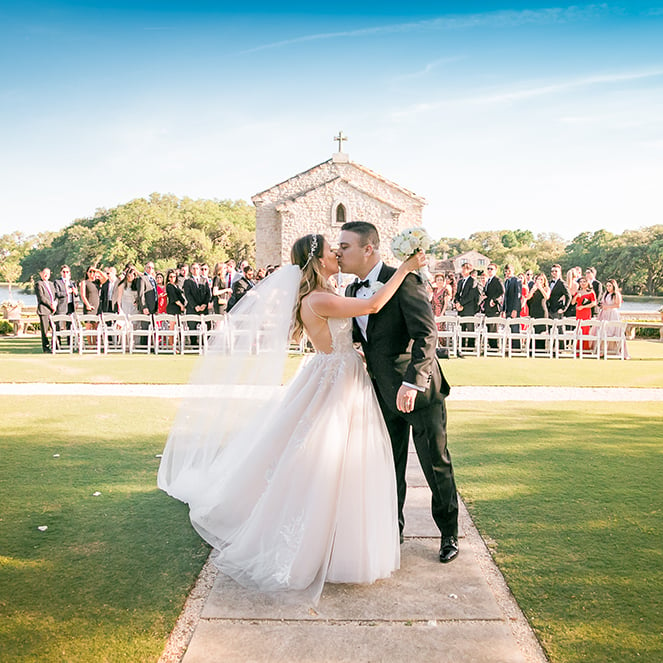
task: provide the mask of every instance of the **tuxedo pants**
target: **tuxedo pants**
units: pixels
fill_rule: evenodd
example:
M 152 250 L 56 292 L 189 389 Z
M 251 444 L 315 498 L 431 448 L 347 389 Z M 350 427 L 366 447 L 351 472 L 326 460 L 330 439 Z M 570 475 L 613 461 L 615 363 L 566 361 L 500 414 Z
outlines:
M 379 399 L 391 441 L 396 473 L 399 516 L 399 528 L 402 534 L 404 526 L 404 517 L 403 510 L 406 494 L 406 475 L 409 440 L 411 430 L 416 452 L 426 480 L 431 490 L 431 510 L 433 518 L 442 536 L 458 535 L 458 499 L 452 462 L 447 446 L 446 423 L 446 407 L 443 401 L 410 413 L 395 413 L 384 406 L 383 401 Z

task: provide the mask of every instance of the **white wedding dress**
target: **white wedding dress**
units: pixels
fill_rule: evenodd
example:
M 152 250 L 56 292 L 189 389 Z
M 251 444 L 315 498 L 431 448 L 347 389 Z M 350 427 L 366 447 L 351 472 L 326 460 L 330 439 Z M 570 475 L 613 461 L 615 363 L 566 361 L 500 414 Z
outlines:
M 228 443 L 205 471 L 194 495 L 188 498 L 191 522 L 201 536 L 216 549 L 215 565 L 242 585 L 289 599 L 318 601 L 324 583 L 368 583 L 389 576 L 400 564 L 395 476 L 389 437 L 371 383 L 351 340 L 351 319 L 328 319 L 332 343 L 332 353 L 317 352 L 304 363 L 275 408 L 274 403 L 256 412 L 255 419 Z

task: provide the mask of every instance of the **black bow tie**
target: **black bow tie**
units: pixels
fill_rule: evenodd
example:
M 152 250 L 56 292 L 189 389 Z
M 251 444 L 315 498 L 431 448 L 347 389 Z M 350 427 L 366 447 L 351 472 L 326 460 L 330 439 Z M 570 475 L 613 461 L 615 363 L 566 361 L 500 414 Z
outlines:
M 357 290 L 363 287 L 367 287 L 367 289 L 370 285 L 370 281 L 369 279 L 361 281 L 357 279 L 355 282 L 356 286 L 357 286 Z

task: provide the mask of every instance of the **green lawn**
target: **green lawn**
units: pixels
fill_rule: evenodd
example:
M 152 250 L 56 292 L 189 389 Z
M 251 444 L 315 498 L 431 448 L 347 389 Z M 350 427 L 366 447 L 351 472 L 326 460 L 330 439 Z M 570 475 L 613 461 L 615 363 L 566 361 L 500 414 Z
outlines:
M 143 400 L 73 398 L 46 402 L 42 398 L 2 398 L 3 430 L 0 440 L 0 505 L 0 657 L 2 661 L 157 661 L 209 550 L 189 525 L 185 506 L 156 489 L 156 475 L 159 459 L 173 416 L 173 402 L 150 400 L 148 413 Z M 46 525 L 44 533 L 36 528 Z
M 185 506 L 156 489 L 157 454 L 162 451 L 175 411 L 174 401 L 81 397 L 56 400 L 36 397 L 2 397 L 3 426 L 0 445 L 0 659 L 11 661 L 156 661 L 209 550 L 189 526 Z M 461 493 L 515 595 L 554 663 L 663 661 L 663 515 L 663 428 L 660 403 L 498 404 L 451 402 L 449 406 L 450 443 Z M 631 344 L 632 361 L 487 359 L 448 360 L 442 363 L 452 385 L 474 384 L 600 386 L 663 386 L 663 343 L 638 341 Z M 50 357 L 18 350 L 17 338 L 0 340 L 0 381 L 186 382 L 196 357 Z M 295 371 L 300 358 L 289 360 L 288 373 Z
M 449 403 L 449 433 L 459 489 L 483 537 L 492 543 L 492 552 L 518 602 L 532 624 L 553 663 L 628 663 L 638 661 L 663 661 L 663 427 L 660 403 L 588 403 L 521 406 L 503 403 L 486 415 L 486 403 Z
M 477 358 L 443 360 L 442 366 L 451 385 L 486 385 L 519 386 L 539 385 L 608 387 L 612 386 L 663 387 L 663 343 L 653 340 L 637 340 L 628 344 L 633 358 L 629 361 L 575 360 L 571 359 Z M 198 357 L 193 355 L 179 356 L 111 355 L 102 357 L 91 355 L 43 355 L 40 351 L 40 340 L 33 337 L 17 338 L 0 338 L 0 382 L 66 382 L 183 384 L 187 382 Z M 289 358 L 285 377 L 293 375 L 300 360 L 298 356 Z

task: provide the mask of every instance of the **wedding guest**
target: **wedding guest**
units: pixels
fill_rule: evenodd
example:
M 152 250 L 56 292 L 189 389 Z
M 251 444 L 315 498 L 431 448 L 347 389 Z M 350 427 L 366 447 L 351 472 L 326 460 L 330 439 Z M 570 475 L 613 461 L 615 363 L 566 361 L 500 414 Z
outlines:
M 212 302 L 212 287 L 211 289 L 212 280 L 209 274 L 209 266 L 204 262 L 201 266 L 200 285 L 202 298 L 206 301 L 206 307 L 203 313 L 206 314 L 213 311 Z
M 519 273 L 518 278 L 521 284 L 521 308 L 520 317 L 529 317 L 528 299 L 530 288 L 528 284 L 527 278 L 525 273 Z
M 39 318 L 42 344 L 42 349 L 44 353 L 50 353 L 52 350 L 48 336 L 49 330 L 52 333 L 50 318 L 51 315 L 55 314 L 57 307 L 54 284 L 50 280 L 51 270 L 46 267 L 39 272 L 40 280 L 35 283 L 35 292 L 37 300 L 37 314 Z
M 100 308 L 102 313 L 118 313 L 118 309 L 116 305 L 113 304 L 113 293 L 118 283 L 116 267 L 108 267 L 104 270 L 107 280 L 102 285 L 100 295 Z
M 214 275 L 212 283 L 212 287 L 213 309 L 215 314 L 221 314 L 226 311 L 228 299 L 232 292 L 232 288 L 228 286 L 228 268 L 227 263 L 216 263 L 214 270 Z
M 454 301 L 454 305 L 458 313 L 458 317 L 468 317 L 475 316 L 479 309 L 479 291 L 472 275 L 473 267 L 471 263 L 464 263 L 461 269 L 462 277 L 458 284 Z M 475 347 L 475 339 L 472 338 L 468 339 L 464 338 L 463 341 L 465 347 L 471 348 Z M 474 323 L 461 323 L 461 328 L 465 331 L 474 331 Z
M 581 277 L 578 286 L 578 290 L 574 297 L 574 302 L 576 306 L 576 319 L 580 321 L 586 321 L 591 319 L 592 315 L 592 309 L 596 308 L 597 302 L 595 292 L 590 286 L 586 277 Z M 593 341 L 583 341 L 583 350 L 591 350 L 593 346 Z M 581 325 L 582 333 L 587 334 L 590 327 Z
M 119 282 L 113 293 L 112 305 L 117 307 L 118 311 L 128 316 L 139 313 L 138 306 L 138 283 L 141 277 L 133 265 L 129 263 L 125 268 L 123 277 Z
M 186 300 L 183 291 L 177 283 L 178 273 L 176 269 L 168 269 L 166 276 L 166 288 L 167 302 L 166 313 L 170 315 L 179 315 L 185 312 L 186 308 Z
M 184 286 L 184 283 L 189 276 L 189 268 L 188 264 L 184 263 L 177 263 L 177 284 L 182 290 Z
M 567 308 L 564 317 L 575 318 L 576 312 L 576 306 L 574 302 L 574 297 L 578 290 L 578 280 L 579 276 L 577 273 L 576 268 L 572 268 L 566 272 L 566 282 L 567 288 L 571 297 L 571 302 Z
M 545 274 L 539 273 L 535 278 L 533 287 L 530 290 L 528 296 L 528 305 L 530 317 L 534 319 L 540 319 L 549 317 L 548 301 L 550 300 L 550 289 Z M 540 334 L 547 329 L 546 325 L 534 325 L 534 330 L 536 334 Z M 535 344 L 535 349 L 543 349 L 546 342 L 542 339 L 536 339 Z
M 167 305 L 167 296 L 164 276 L 162 272 L 157 272 L 156 277 L 157 299 L 157 313 L 162 314 L 166 313 Z
M 254 271 L 250 265 L 245 265 L 243 269 L 244 273 L 243 277 L 236 281 L 233 286 L 233 291 L 228 303 L 227 311 L 230 311 L 235 304 L 251 289 L 256 285 L 253 279 Z
M 54 281 L 55 294 L 57 301 L 57 315 L 69 315 L 75 312 L 78 299 L 78 288 L 76 283 L 71 280 L 71 271 L 68 265 L 63 265 L 60 271 L 61 277 Z
M 606 326 L 605 333 L 610 336 L 617 336 L 622 330 L 617 326 L 608 324 L 611 322 L 619 322 L 621 318 L 619 309 L 622 307 L 623 299 L 619 287 L 615 279 L 609 279 L 605 284 L 605 292 L 600 303 L 600 309 L 598 315 L 598 319 L 604 322 Z M 610 346 L 614 351 L 614 346 L 617 342 L 611 342 Z M 625 356 L 629 358 L 628 351 Z
M 233 258 L 226 261 L 226 286 L 232 290 L 232 285 L 234 280 L 237 273 L 236 268 L 236 262 Z
M 571 296 L 566 285 L 562 277 L 561 266 L 555 263 L 551 268 L 551 280 L 549 284 L 549 293 L 547 306 L 550 318 L 563 318 L 571 301 Z
M 502 309 L 502 303 L 504 292 L 504 286 L 497 273 L 497 265 L 491 262 L 487 267 L 487 273 L 484 291 L 485 296 L 484 311 L 487 317 L 498 317 Z
M 255 281 L 258 282 L 262 280 L 266 277 L 266 269 L 264 268 L 259 268 L 256 273 Z
M 209 290 L 207 283 L 202 281 L 200 266 L 198 263 L 192 263 L 190 269 L 190 275 L 184 283 L 183 289 L 186 302 L 186 311 L 187 315 L 202 315 L 206 313 L 209 300 L 207 294 Z M 188 321 L 188 326 L 191 331 L 198 327 L 199 323 L 195 321 Z M 193 336 L 190 340 L 191 344 L 195 347 L 199 347 L 199 339 Z
M 249 264 L 248 260 L 242 260 L 239 265 L 239 267 L 234 273 L 232 277 L 232 281 L 231 285 L 233 286 L 238 281 L 245 276 L 244 270 Z
M 533 271 L 529 269 L 525 271 L 525 277 L 524 282 L 527 287 L 528 291 L 532 289 L 534 285 L 534 282 Z
M 434 275 L 433 288 L 433 293 L 431 303 L 434 317 L 439 317 L 445 314 L 448 303 L 448 291 L 445 277 L 443 273 L 438 273 Z
M 597 271 L 595 267 L 590 267 L 584 272 L 589 286 L 593 291 L 595 295 L 597 303 L 602 301 L 604 291 L 603 284 L 599 281 L 596 278 Z M 596 316 L 598 312 L 598 306 L 592 309 L 592 317 Z
M 156 313 L 158 309 L 158 297 L 155 266 L 153 262 L 148 262 L 145 266 L 144 272 L 136 283 L 138 306 L 139 311 L 145 315 L 152 315 Z
M 83 314 L 98 315 L 101 310 L 101 299 L 100 294 L 102 285 L 107 281 L 107 277 L 105 273 L 93 266 L 87 270 L 86 279 L 81 282 L 80 287 L 80 296 L 83 306 Z

